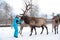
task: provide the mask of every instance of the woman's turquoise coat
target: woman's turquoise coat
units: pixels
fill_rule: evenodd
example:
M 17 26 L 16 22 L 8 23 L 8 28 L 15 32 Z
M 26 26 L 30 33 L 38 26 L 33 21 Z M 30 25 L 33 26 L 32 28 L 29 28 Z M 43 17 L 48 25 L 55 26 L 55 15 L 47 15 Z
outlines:
M 14 38 L 15 36 L 18 37 L 18 24 L 21 24 L 22 22 L 22 20 L 16 17 L 15 17 L 12 24 L 14 28 L 15 32 L 14 30 Z M 18 21 L 18 22 L 17 23 L 17 21 Z

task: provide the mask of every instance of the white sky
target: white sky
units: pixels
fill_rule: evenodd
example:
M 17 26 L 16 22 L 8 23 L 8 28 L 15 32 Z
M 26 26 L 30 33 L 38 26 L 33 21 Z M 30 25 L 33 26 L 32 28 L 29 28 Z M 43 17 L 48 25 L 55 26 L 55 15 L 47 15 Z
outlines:
M 41 9 L 41 11 L 48 14 L 48 13 L 51 14 L 52 12 L 56 13 L 60 13 L 60 0 L 38 0 L 38 3 Z
M 60 0 L 33 0 L 33 3 L 38 4 L 40 9 L 40 12 L 43 13 L 52 14 L 52 12 L 56 13 L 60 13 Z M 15 13 L 18 14 L 22 12 L 21 9 L 25 8 L 24 7 L 24 0 L 5 0 L 6 2 L 10 4 L 13 8 Z

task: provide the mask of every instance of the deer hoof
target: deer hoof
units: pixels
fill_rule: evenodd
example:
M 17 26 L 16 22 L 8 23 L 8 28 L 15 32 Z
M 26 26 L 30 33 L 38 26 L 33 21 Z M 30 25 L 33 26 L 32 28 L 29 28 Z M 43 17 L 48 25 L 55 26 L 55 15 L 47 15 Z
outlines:
M 31 36 L 32 36 L 32 34 L 28 35 Z
M 48 36 L 48 31 L 47 34 Z

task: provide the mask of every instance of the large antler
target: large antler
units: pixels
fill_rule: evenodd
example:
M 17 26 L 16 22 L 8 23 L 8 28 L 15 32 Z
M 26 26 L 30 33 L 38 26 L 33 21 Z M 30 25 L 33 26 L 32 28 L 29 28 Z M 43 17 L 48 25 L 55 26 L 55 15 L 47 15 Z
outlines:
M 31 5 L 29 1 L 28 5 L 25 1 L 25 7 L 26 7 L 24 11 L 22 8 L 23 14 L 20 15 L 26 15 L 26 13 L 27 13 L 30 8 L 31 10 Z
M 31 4 L 30 3 L 28 4 L 27 5 L 25 1 L 26 7 L 27 12 L 31 7 Z

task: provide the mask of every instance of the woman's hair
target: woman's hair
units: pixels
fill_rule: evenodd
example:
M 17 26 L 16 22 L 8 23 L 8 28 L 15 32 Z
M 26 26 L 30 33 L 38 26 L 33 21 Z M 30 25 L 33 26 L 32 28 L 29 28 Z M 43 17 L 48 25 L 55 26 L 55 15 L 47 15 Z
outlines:
M 16 18 L 19 18 L 19 15 L 16 15 Z

